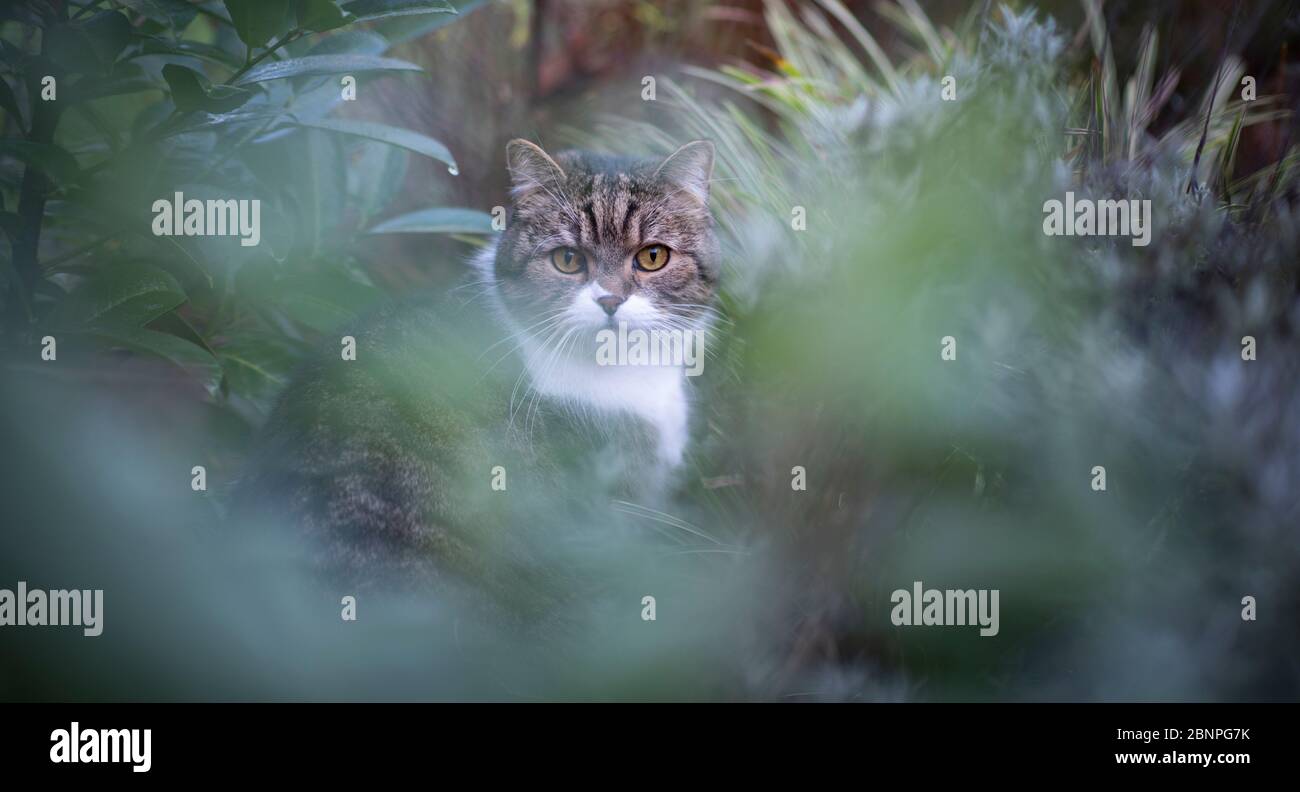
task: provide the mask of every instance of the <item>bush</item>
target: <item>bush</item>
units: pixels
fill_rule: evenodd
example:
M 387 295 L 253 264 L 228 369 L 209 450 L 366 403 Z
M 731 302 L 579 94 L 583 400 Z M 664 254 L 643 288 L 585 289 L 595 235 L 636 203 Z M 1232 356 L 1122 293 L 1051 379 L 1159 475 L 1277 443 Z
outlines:
M 445 145 L 414 131 L 346 116 L 346 94 L 376 79 L 419 80 L 419 66 L 387 55 L 395 42 L 426 33 L 459 19 L 458 7 L 444 0 L 263 0 L 51 3 L 34 0 L 5 5 L 0 83 L 3 227 L 8 239 L 1 286 L 6 346 L 26 352 L 45 336 L 56 337 L 60 355 L 89 362 L 104 349 L 166 360 L 203 389 L 201 398 L 248 425 L 258 423 L 315 334 L 359 314 L 381 297 L 354 255 L 359 235 L 416 231 L 479 235 L 489 230 L 489 218 L 481 212 L 441 206 L 380 222 L 400 186 L 408 155 L 433 158 L 457 174 L 457 164 Z M 169 222 L 178 194 L 185 200 L 259 202 L 257 245 L 241 244 L 241 236 L 186 236 Z M 463 12 L 481 4 L 460 2 Z

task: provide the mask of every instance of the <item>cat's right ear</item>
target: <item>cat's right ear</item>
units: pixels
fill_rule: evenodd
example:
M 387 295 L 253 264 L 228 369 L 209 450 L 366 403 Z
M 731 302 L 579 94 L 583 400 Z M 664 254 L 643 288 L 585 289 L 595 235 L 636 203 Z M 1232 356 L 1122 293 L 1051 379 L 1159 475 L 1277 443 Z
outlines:
M 512 181 L 512 196 L 517 200 L 535 191 L 545 190 L 553 194 L 555 189 L 552 185 L 560 185 L 565 177 L 564 171 L 556 161 L 537 145 L 522 139 L 513 139 L 506 145 L 507 165 Z

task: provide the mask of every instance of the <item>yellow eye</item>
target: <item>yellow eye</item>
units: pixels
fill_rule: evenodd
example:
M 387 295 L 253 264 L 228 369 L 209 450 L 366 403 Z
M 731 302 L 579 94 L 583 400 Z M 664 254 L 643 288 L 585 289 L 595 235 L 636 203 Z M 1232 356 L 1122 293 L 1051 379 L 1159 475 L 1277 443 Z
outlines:
M 566 274 L 574 274 L 583 270 L 586 266 L 585 257 L 580 253 L 571 248 L 564 247 L 553 250 L 550 254 L 550 261 L 557 270 Z
M 662 245 L 650 245 L 640 250 L 636 255 L 636 264 L 639 269 L 646 271 L 656 271 L 661 269 L 669 262 L 670 252 L 668 248 Z

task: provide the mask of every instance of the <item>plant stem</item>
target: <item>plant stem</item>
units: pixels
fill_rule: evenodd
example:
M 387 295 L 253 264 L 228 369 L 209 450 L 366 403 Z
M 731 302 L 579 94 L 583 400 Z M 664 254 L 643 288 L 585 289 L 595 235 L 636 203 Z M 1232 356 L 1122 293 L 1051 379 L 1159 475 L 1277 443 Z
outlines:
M 196 177 L 195 181 L 201 182 L 227 162 L 234 153 L 254 138 L 266 131 L 280 117 L 276 115 L 269 118 L 263 123 L 249 131 L 232 146 L 231 145 L 222 156 L 207 167 Z
M 13 262 L 20 279 L 22 293 L 19 298 L 29 304 L 41 272 L 38 256 L 40 237 L 49 183 L 43 171 L 29 163 L 24 170 L 17 210 L 20 222 L 18 237 L 13 244 Z M 28 141 L 43 145 L 51 145 L 62 111 L 61 103 L 37 100 L 38 92 L 31 92 L 33 97 L 32 121 Z M 17 312 L 11 312 L 11 323 L 16 327 L 23 317 Z
M 301 37 L 306 32 L 300 29 L 295 29 L 288 32 L 272 43 L 261 53 L 256 57 L 246 61 L 245 65 L 235 72 L 223 85 L 229 86 L 235 84 L 240 78 L 255 66 L 279 49 Z

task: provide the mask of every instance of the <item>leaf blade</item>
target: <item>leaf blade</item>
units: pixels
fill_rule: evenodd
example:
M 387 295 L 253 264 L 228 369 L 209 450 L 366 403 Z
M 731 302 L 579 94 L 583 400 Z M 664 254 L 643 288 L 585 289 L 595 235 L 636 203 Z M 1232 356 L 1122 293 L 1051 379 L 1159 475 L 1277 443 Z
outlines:
M 287 31 L 293 20 L 291 5 L 289 0 L 223 0 L 240 40 L 250 48 L 263 46 L 270 39 Z
M 329 54 L 325 55 L 310 55 L 279 61 L 265 63 L 253 68 L 239 79 L 236 84 L 243 85 L 297 77 L 320 76 L 372 71 L 422 71 L 421 67 L 408 61 L 362 54 Z
M 448 165 L 449 173 L 458 174 L 458 167 L 449 150 L 439 141 L 414 131 L 378 123 L 348 119 L 329 118 L 310 121 L 295 119 L 299 125 L 367 138 L 403 148 L 443 162 Z
M 367 234 L 408 233 L 455 233 L 488 234 L 493 233 L 491 216 L 481 211 L 456 207 L 431 207 L 401 215 L 381 222 L 368 230 Z
M 124 261 L 96 271 L 76 288 L 59 306 L 54 319 L 60 325 L 70 327 L 94 324 L 109 324 L 128 327 L 140 327 L 183 304 L 188 298 L 179 282 L 169 273 L 140 262 Z
M 393 17 L 436 13 L 447 14 L 458 14 L 457 9 L 444 0 L 353 0 L 343 5 L 343 11 L 354 15 L 359 21 L 363 21 Z
M 214 395 L 219 389 L 222 372 L 219 362 L 203 348 L 173 335 L 148 329 L 123 326 L 90 327 L 86 332 L 89 336 L 111 347 L 123 348 L 138 354 L 151 355 L 170 362 L 198 379 L 210 395 Z

